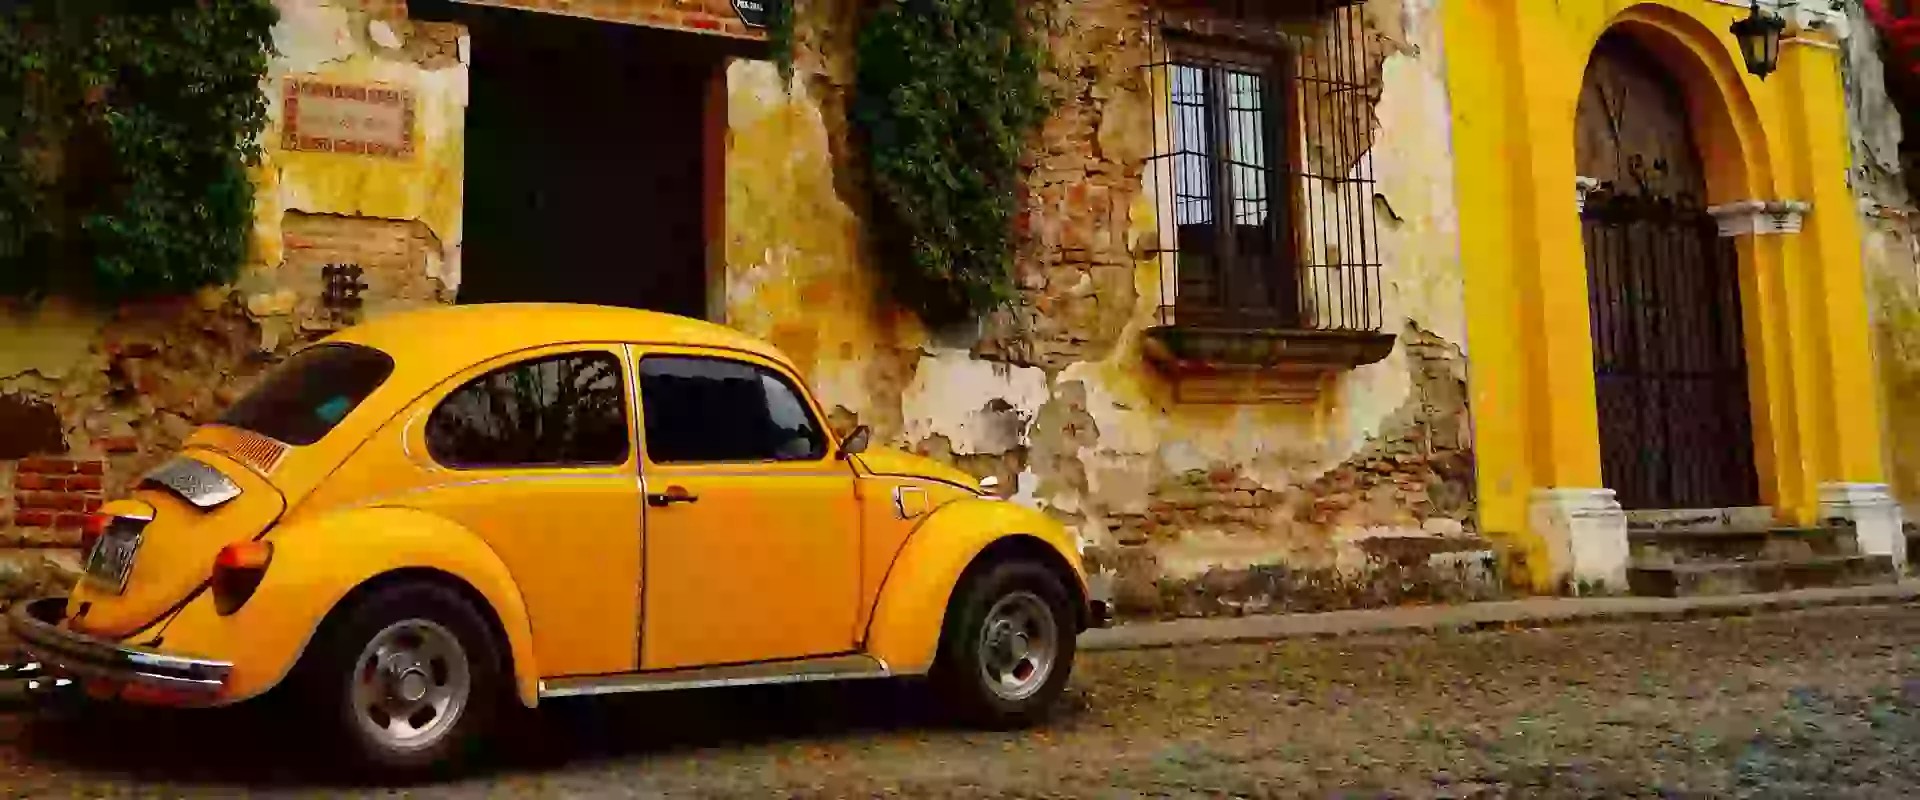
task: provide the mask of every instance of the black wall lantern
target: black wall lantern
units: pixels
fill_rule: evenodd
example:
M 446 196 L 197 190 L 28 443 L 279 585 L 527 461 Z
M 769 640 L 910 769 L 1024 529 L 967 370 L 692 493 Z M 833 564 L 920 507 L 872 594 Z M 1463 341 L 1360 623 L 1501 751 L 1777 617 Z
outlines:
M 1753 0 L 1749 16 L 1733 23 L 1730 30 L 1735 37 L 1741 51 L 1747 71 L 1763 80 L 1777 69 L 1782 36 L 1786 26 L 1785 20 L 1778 15 L 1762 9 L 1758 0 Z

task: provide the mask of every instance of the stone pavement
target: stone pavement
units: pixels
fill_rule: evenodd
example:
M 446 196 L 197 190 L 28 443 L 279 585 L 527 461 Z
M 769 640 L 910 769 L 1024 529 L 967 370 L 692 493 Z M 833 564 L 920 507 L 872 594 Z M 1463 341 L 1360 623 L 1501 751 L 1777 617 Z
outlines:
M 1691 619 L 1833 607 L 1886 605 L 1920 602 L 1920 579 L 1897 584 L 1722 596 L 1671 598 L 1623 597 L 1564 598 L 1543 597 L 1520 600 L 1330 612 L 1127 622 L 1082 634 L 1078 646 L 1081 651 L 1139 650 L 1194 645 L 1242 643 L 1379 634 L 1454 633 L 1506 628 L 1540 628 L 1582 624 Z M 25 701 L 29 680 L 9 680 L 6 667 L 17 667 L 22 658 L 6 644 L 4 624 L 0 622 L 0 705 Z
M 1700 619 L 1455 632 L 1441 631 L 1091 652 L 1077 661 L 1067 697 L 1052 723 L 1022 731 L 980 731 L 944 725 L 910 685 L 869 682 L 733 689 L 559 702 L 518 724 L 470 770 L 424 786 L 388 787 L 355 782 L 312 752 L 299 727 L 269 715 L 236 713 L 0 713 L 0 797 L 560 798 L 813 797 L 1042 798 L 1230 797 L 1453 798 L 1912 798 L 1920 793 L 1920 605 L 1901 603 Z
M 1672 598 L 1643 597 L 1539 598 L 1506 601 L 1297 614 L 1254 615 L 1229 618 L 1201 618 L 1154 622 L 1131 622 L 1085 633 L 1078 648 L 1089 651 L 1146 649 L 1194 644 L 1241 643 L 1388 633 L 1462 632 L 1491 629 L 1552 627 L 1571 624 L 1704 618 L 1829 607 L 1901 604 L 1920 600 L 1920 579 L 1891 585 L 1796 590 L 1774 593 Z

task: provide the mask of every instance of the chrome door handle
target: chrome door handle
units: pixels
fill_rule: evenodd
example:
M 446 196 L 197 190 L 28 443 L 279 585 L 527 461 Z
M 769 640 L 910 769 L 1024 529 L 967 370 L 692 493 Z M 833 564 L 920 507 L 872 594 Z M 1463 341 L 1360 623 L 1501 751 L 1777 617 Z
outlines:
M 655 507 L 666 507 L 676 503 L 690 503 L 697 502 L 698 497 L 679 486 L 670 486 L 665 492 L 653 493 L 647 493 L 646 497 L 649 505 Z

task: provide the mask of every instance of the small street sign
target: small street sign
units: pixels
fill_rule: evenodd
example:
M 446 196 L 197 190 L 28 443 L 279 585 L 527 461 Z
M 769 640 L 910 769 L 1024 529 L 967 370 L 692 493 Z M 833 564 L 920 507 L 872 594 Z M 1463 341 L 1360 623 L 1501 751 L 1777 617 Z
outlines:
M 737 14 L 744 24 L 756 28 L 765 28 L 769 22 L 772 3 L 785 2 L 789 0 L 732 0 L 732 5 Z

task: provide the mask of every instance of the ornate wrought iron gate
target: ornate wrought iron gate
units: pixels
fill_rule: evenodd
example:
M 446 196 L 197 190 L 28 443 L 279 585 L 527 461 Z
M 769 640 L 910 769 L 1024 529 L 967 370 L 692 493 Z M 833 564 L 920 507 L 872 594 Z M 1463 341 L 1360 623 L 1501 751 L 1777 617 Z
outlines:
M 1590 196 L 1582 214 L 1588 271 L 1604 481 L 1626 508 L 1717 508 L 1759 504 L 1739 293 L 1737 256 L 1731 240 L 1718 237 L 1713 219 L 1691 199 L 1604 193 Z

